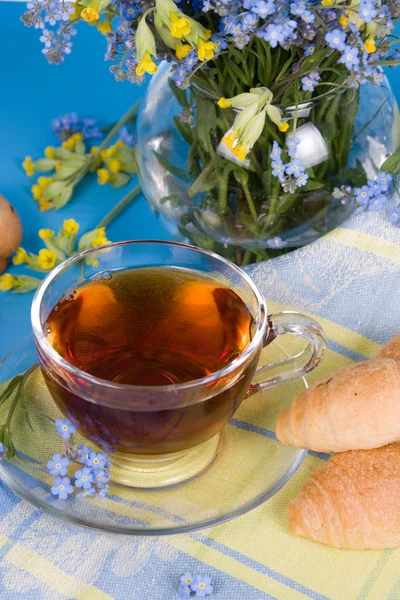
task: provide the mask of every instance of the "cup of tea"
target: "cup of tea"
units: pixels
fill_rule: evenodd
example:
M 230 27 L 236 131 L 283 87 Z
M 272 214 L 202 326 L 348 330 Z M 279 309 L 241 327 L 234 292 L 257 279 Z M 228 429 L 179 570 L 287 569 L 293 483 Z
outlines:
M 47 387 L 61 412 L 73 421 L 81 435 L 110 453 L 116 481 L 135 487 L 157 488 L 189 480 L 208 468 L 218 454 L 219 433 L 247 397 L 282 382 L 303 376 L 318 365 L 326 346 L 324 333 L 318 323 L 307 317 L 291 311 L 268 315 L 265 299 L 248 275 L 233 264 L 212 252 L 179 243 L 160 241 L 126 241 L 112 244 L 84 252 L 69 259 L 54 269 L 41 284 L 33 300 L 31 317 L 39 361 Z M 282 334 L 301 336 L 307 340 L 307 347 L 297 355 L 286 360 L 257 368 L 262 348 Z

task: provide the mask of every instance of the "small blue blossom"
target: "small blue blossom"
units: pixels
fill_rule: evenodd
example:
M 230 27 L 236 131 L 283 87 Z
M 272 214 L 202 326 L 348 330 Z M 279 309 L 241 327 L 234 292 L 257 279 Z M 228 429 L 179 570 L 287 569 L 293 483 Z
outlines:
M 118 138 L 120 140 L 126 145 L 132 147 L 136 146 L 136 140 L 137 142 L 136 136 L 134 133 L 130 132 L 127 126 L 123 126 L 119 131 Z
M 98 492 L 98 496 L 100 499 L 104 499 L 108 494 L 109 490 L 109 486 L 108 485 L 104 485 Z
M 307 184 L 308 178 L 309 178 L 308 174 L 304 173 L 300 173 L 296 178 L 296 181 L 297 187 L 301 187 Z
M 109 473 L 101 469 L 95 469 L 97 470 L 93 471 L 94 480 L 98 487 L 100 488 L 109 481 L 110 477 Z
M 364 205 L 368 206 L 369 204 L 370 199 L 373 195 L 373 191 L 369 186 L 365 185 L 360 188 L 356 188 L 355 193 L 356 191 L 356 197 L 355 199 L 358 204 Z
M 190 586 L 192 591 L 196 592 L 196 597 L 202 598 L 212 594 L 213 588 L 210 577 L 206 576 L 197 575 L 194 580 L 194 581 Z
M 69 419 L 57 419 L 56 418 L 55 423 L 57 430 L 57 432 L 61 435 L 62 439 L 67 440 L 71 437 L 72 434 L 76 432 L 76 428 L 71 422 Z
M 186 599 L 184 598 L 189 598 L 191 594 L 191 588 L 187 585 L 183 585 L 183 584 L 178 587 L 178 594 L 180 597 L 181 598 Z
M 329 32 L 325 35 L 325 39 L 329 46 L 334 49 L 342 51 L 345 49 L 346 44 L 345 44 L 347 36 L 345 32 L 338 29 L 334 29 L 333 31 Z
M 306 76 L 301 79 L 302 84 L 302 88 L 304 91 L 308 91 L 313 92 L 315 88 L 315 86 L 317 82 L 309 76 Z
M 395 207 L 397 208 L 391 208 L 386 211 L 387 217 L 390 222 L 396 226 L 400 226 L 400 207 Z
M 52 458 L 47 464 L 47 468 L 52 476 L 64 476 L 68 473 L 68 468 L 67 468 L 70 463 L 70 459 L 63 457 L 59 454 L 55 454 Z
M 73 487 L 68 477 L 56 477 L 54 480 L 54 484 L 51 488 L 51 492 L 54 496 L 58 496 L 62 500 L 67 499 L 69 495 L 73 493 Z
M 314 14 L 311 11 L 307 10 L 302 13 L 301 18 L 305 23 L 312 23 L 314 22 L 316 18 Z
M 270 158 L 274 160 L 279 160 L 281 163 L 281 158 L 282 150 L 276 141 L 274 141 L 273 144 L 272 150 L 270 154 Z
M 0 462 L 6 455 L 7 450 L 4 446 L 3 443 L 0 442 Z
M 262 19 L 266 19 L 270 15 L 274 14 L 276 11 L 276 7 L 274 1 L 267 1 L 259 0 L 254 3 L 252 7 L 252 11 L 256 14 Z
M 95 469 L 102 469 L 105 468 L 107 456 L 102 453 L 100 453 L 96 454 L 96 453 L 92 451 L 89 455 L 88 459 L 86 461 L 86 465 Z
M 286 144 L 289 156 L 294 158 L 297 152 L 297 147 L 300 143 L 300 139 L 294 136 L 289 136 L 286 140 Z
M 349 45 L 345 45 L 343 53 L 338 62 L 345 65 L 350 71 L 351 69 L 356 70 L 359 68 L 360 61 L 358 49 Z
M 272 175 L 279 178 L 282 181 L 284 177 L 285 170 L 285 166 L 283 165 L 281 161 L 272 161 L 271 165 L 273 170 L 272 171 Z
M 372 198 L 371 199 L 369 203 L 368 209 L 373 212 L 381 210 L 383 210 L 385 206 L 385 203 L 387 199 L 385 195 L 381 194 Z
M 366 23 L 371 23 L 378 13 L 373 3 L 368 0 L 367 1 L 363 1 L 360 3 L 359 10 L 359 15 L 362 20 Z
M 279 249 L 281 248 L 283 243 L 281 238 L 277 236 L 267 241 L 267 246 L 272 249 Z
M 75 472 L 75 486 L 79 488 L 89 489 L 94 480 L 94 476 L 91 469 L 87 467 L 85 467 Z
M 180 581 L 181 585 L 186 585 L 190 586 L 194 581 L 196 579 L 193 577 L 191 573 L 185 573 L 180 577 Z
M 390 174 L 384 173 L 380 173 L 377 179 L 376 178 L 376 182 L 379 186 L 381 190 L 381 191 L 385 192 L 389 190 L 390 185 L 392 181 L 392 177 Z
M 290 4 L 290 10 L 291 14 L 298 16 L 301 16 L 307 9 L 305 3 L 302 1 L 298 2 L 294 2 Z
M 269 42 L 270 46 L 273 48 L 277 47 L 278 43 L 283 41 L 285 36 L 284 37 L 283 29 L 282 25 L 276 24 L 268 24 L 266 28 L 258 30 L 257 35 L 262 38 Z
M 84 445 L 81 445 L 78 449 L 77 453 L 77 457 L 79 461 L 80 462 L 84 464 L 85 464 L 89 457 L 91 450 L 88 446 Z
M 87 488 L 89 489 L 85 489 L 77 494 L 76 493 L 76 498 L 81 499 L 81 498 L 90 497 L 95 495 L 95 489 L 92 487 Z
M 314 44 L 313 46 L 312 44 L 305 47 L 304 52 L 305 56 L 310 56 L 314 54 L 316 48 Z
M 294 159 L 286 165 L 286 172 L 289 176 L 293 174 L 297 177 L 304 172 L 304 168 L 301 162 L 297 159 Z

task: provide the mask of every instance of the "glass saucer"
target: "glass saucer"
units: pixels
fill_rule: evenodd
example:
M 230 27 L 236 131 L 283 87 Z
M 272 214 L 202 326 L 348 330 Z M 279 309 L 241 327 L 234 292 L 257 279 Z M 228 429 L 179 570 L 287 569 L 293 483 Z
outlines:
M 221 432 L 217 457 L 210 468 L 199 476 L 184 484 L 157 490 L 136 489 L 111 482 L 108 496 L 103 499 L 97 497 L 61 500 L 52 495 L 50 489 L 53 479 L 46 470 L 46 464 L 55 453 L 63 453 L 63 443 L 55 428 L 54 419 L 63 417 L 45 387 L 39 367 L 31 376 L 24 395 L 30 416 L 31 428 L 19 404 L 12 419 L 13 437 L 18 454 L 12 459 L 3 459 L 0 463 L 0 478 L 15 492 L 36 506 L 65 521 L 108 532 L 136 535 L 159 535 L 189 532 L 212 526 L 242 515 L 260 505 L 279 491 L 298 470 L 306 456 L 306 451 L 284 446 L 275 437 L 275 424 L 278 413 L 289 404 L 307 384 L 304 378 L 286 383 L 251 397 L 244 401 L 229 424 Z M 0 390 L 4 388 L 4 383 L 37 363 L 35 345 L 32 336 L 25 340 L 0 362 Z M 269 363 L 283 360 L 287 355 L 283 341 L 274 342 L 263 351 L 261 363 Z M 4 422 L 8 401 L 0 409 L 0 423 Z M 86 443 L 83 437 L 74 434 L 76 444 Z

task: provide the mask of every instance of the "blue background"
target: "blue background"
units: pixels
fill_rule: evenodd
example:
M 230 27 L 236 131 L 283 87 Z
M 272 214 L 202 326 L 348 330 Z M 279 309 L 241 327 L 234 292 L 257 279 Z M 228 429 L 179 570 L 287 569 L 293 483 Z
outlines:
M 110 63 L 104 62 L 105 40 L 94 27 L 83 25 L 73 39 L 74 45 L 72 53 L 60 66 L 49 66 L 42 54 L 38 30 L 25 27 L 19 18 L 24 9 L 23 3 L 0 2 L 0 21 L 2 25 L 0 46 L 0 191 L 15 207 L 20 214 L 24 229 L 23 247 L 36 253 L 42 245 L 37 235 L 38 228 L 58 229 L 65 218 L 74 217 L 81 225 L 81 232 L 92 229 L 128 189 L 114 190 L 108 186 L 97 186 L 95 179 L 81 186 L 71 202 L 63 210 L 40 213 L 30 193 L 31 179 L 25 176 L 21 163 L 26 154 L 36 159 L 42 156 L 44 147 L 58 142 L 49 127 L 51 119 L 66 112 L 75 111 L 81 116 L 93 116 L 104 126 L 117 119 L 145 92 L 145 86 L 138 87 L 127 82 L 117 83 L 108 70 Z M 0 295 L 0 358 L 30 332 L 30 305 L 33 294 L 19 295 L 7 293 Z M 114 241 L 126 239 L 169 239 L 169 235 L 150 211 L 142 196 L 107 229 L 108 238 Z M 389 71 L 389 77 L 398 97 L 400 97 L 400 67 Z M 21 272 L 21 267 L 13 267 L 11 272 Z

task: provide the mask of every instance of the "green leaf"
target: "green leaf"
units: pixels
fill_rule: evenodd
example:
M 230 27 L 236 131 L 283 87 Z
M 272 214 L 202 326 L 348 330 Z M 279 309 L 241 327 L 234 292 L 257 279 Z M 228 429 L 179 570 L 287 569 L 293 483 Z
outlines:
M 309 192 L 307 191 L 312 191 L 324 188 L 327 184 L 324 182 L 319 181 L 315 179 L 309 179 L 306 185 L 300 190 L 304 191 Z
M 37 289 L 41 283 L 43 281 L 35 277 L 23 275 L 18 275 L 17 278 L 21 285 L 13 289 L 12 293 L 18 294 L 23 293 L 27 293 Z
M 393 154 L 381 165 L 380 170 L 387 173 L 392 174 L 397 174 L 400 170 L 400 145 Z
M 22 379 L 22 375 L 18 375 L 13 378 L 9 382 L 7 386 L 0 395 L 0 405 L 4 403 L 10 396 L 13 392 L 16 387 Z
M 176 99 L 180 105 L 184 108 L 188 108 L 189 104 L 186 91 L 176 86 L 172 79 L 169 79 L 168 82 L 171 90 Z
M 237 181 L 243 186 L 243 185 L 247 185 L 249 177 L 249 176 L 248 172 L 244 169 L 239 167 L 235 167 L 233 171 L 234 176 Z
M 367 178 L 366 173 L 358 169 L 353 168 L 349 168 L 345 173 L 346 173 L 352 184 L 356 186 L 357 187 L 362 187 L 362 186 L 367 184 Z
M 188 197 L 194 197 L 197 193 L 210 191 L 216 187 L 218 183 L 218 177 L 213 163 L 209 163 L 196 179 L 187 192 Z
M 175 166 L 171 163 L 163 156 L 155 151 L 153 151 L 159 162 L 163 167 L 173 175 L 185 181 L 188 181 L 188 177 L 186 173 L 183 169 L 180 168 Z
M 214 146 L 211 140 L 211 135 L 216 132 L 217 124 L 217 117 L 216 108 L 214 102 L 211 102 L 200 97 L 198 97 L 196 102 L 197 114 L 197 132 L 199 141 L 208 154 L 214 155 L 215 153 Z
M 176 128 L 186 142 L 191 145 L 193 142 L 193 131 L 189 124 L 185 123 L 182 122 L 179 117 L 175 116 L 174 119 L 175 124 Z

